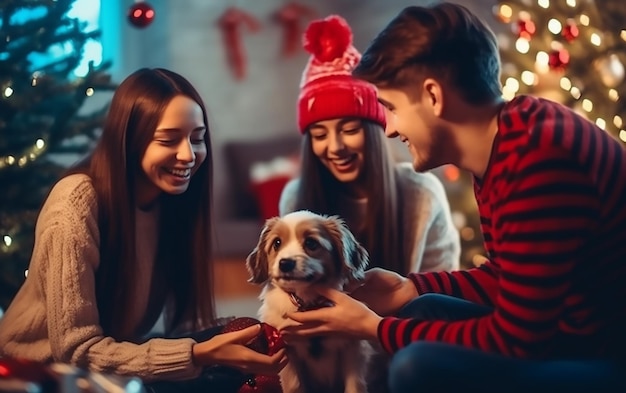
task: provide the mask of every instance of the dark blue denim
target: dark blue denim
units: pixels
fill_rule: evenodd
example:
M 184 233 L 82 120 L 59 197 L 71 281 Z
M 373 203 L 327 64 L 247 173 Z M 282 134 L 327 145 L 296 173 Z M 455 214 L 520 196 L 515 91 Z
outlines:
M 449 392 L 514 393 L 553 393 L 626 392 L 626 368 L 618 363 L 606 360 L 528 360 L 516 359 L 472 349 L 456 345 L 434 342 L 418 341 L 399 351 L 393 356 L 389 371 L 389 385 L 392 393 L 402 393 L 419 391 L 445 393 Z M 491 312 L 490 308 L 453 297 L 437 294 L 424 294 L 411 302 L 400 311 L 399 316 L 429 320 L 436 319 L 452 321 L 482 316 Z

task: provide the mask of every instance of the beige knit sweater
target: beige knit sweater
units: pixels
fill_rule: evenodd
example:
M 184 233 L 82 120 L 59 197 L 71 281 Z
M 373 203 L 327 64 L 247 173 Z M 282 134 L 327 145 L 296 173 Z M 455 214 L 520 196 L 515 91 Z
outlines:
M 55 185 L 41 211 L 37 221 L 35 244 L 26 280 L 0 322 L 0 355 L 43 361 L 63 362 L 100 372 L 137 376 L 147 382 L 157 380 L 178 380 L 197 377 L 202 369 L 192 363 L 192 339 L 151 339 L 141 344 L 123 342 L 104 336 L 100 325 L 95 296 L 95 275 L 99 262 L 99 236 L 96 195 L 89 176 L 79 174 L 66 177 Z M 152 269 L 156 239 L 156 212 L 143 213 L 137 212 L 137 228 L 138 270 L 136 276 L 138 296 L 129 300 L 135 313 L 129 317 L 138 328 L 147 312 L 150 274 L 144 274 Z

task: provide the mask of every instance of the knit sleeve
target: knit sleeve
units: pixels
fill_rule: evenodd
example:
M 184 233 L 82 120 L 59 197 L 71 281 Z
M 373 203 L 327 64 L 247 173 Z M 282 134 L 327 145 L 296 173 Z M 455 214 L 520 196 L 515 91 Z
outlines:
M 296 201 L 300 180 L 296 178 L 289 181 L 285 186 L 282 191 L 279 202 L 279 214 L 281 216 L 294 211 L 296 206 Z
M 117 341 L 113 338 L 104 336 L 100 325 L 95 294 L 95 273 L 99 263 L 99 235 L 97 223 L 97 208 L 95 202 L 95 192 L 89 181 L 84 181 L 68 193 L 58 188 L 51 193 L 37 225 L 41 227 L 35 257 L 44 260 L 45 271 L 42 275 L 43 290 L 45 290 L 48 334 L 53 358 L 57 361 L 71 364 L 97 371 L 122 375 L 135 375 L 146 381 L 167 379 L 172 380 L 192 378 L 200 374 L 201 368 L 192 363 L 192 346 L 195 342 L 191 339 L 153 339 L 141 344 Z
M 531 149 L 521 157 L 515 169 L 515 176 L 502 181 L 502 202 L 492 216 L 499 227 L 499 249 L 494 261 L 472 270 L 449 273 L 435 273 L 411 276 L 419 289 L 455 294 L 465 298 L 476 297 L 484 288 L 493 287 L 493 280 L 497 280 L 499 290 L 495 294 L 494 312 L 486 316 L 460 321 L 449 322 L 441 320 L 427 321 L 386 317 L 379 323 L 378 336 L 383 346 L 392 353 L 416 340 L 440 341 L 521 358 L 541 357 L 550 352 L 565 304 L 565 298 L 571 288 L 573 269 L 578 254 L 593 233 L 600 210 L 597 195 L 584 170 L 564 152 L 554 148 Z M 494 267 L 499 267 L 500 273 L 493 277 Z
M 418 217 L 415 218 L 414 222 L 424 221 L 424 229 L 417 232 L 418 236 L 415 240 L 417 249 L 413 258 L 415 264 L 413 271 L 425 272 L 434 271 L 450 271 L 459 269 L 461 248 L 459 232 L 453 223 L 449 204 L 445 190 L 440 180 L 430 172 L 422 175 L 421 185 L 424 196 L 422 203 L 422 208 L 418 207 L 417 212 Z

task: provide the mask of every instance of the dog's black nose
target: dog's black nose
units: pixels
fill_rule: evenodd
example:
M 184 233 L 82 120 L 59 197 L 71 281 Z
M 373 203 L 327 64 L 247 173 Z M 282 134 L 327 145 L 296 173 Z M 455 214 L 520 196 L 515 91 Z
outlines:
M 297 262 L 293 259 L 287 258 L 283 258 L 279 260 L 279 269 L 283 272 L 290 272 L 294 270 L 296 263 Z

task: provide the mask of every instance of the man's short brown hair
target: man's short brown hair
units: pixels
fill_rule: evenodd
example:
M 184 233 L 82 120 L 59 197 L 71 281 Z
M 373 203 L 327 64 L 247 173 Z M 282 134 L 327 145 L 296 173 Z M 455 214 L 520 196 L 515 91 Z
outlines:
M 425 78 L 432 77 L 446 82 L 457 88 L 467 102 L 478 104 L 489 102 L 501 96 L 500 73 L 500 61 L 496 37 L 487 25 L 462 5 L 451 3 L 441 3 L 430 7 L 410 6 L 404 9 L 378 34 L 364 53 L 361 60 L 353 72 L 354 76 L 367 81 L 379 87 L 394 88 L 404 88 L 411 85 L 420 84 Z

